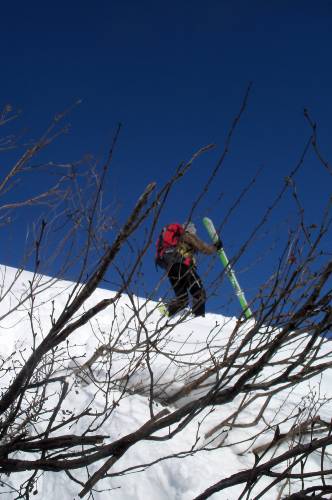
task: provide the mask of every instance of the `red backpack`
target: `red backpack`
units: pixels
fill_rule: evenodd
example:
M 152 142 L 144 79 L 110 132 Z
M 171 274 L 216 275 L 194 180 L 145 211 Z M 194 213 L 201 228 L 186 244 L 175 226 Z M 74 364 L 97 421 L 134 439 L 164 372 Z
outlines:
M 182 225 L 178 223 L 174 223 L 168 225 L 164 227 L 156 243 L 156 264 L 162 267 L 167 267 L 171 257 L 171 255 L 174 259 L 174 254 L 180 238 L 184 232 L 184 229 Z

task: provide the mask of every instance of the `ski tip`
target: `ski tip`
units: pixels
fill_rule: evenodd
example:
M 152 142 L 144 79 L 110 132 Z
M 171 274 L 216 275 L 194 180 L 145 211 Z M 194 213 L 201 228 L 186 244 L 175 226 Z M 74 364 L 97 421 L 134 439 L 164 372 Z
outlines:
M 203 220 L 202 218 L 203 223 L 205 226 L 209 226 L 213 225 L 212 220 L 208 217 L 203 217 Z

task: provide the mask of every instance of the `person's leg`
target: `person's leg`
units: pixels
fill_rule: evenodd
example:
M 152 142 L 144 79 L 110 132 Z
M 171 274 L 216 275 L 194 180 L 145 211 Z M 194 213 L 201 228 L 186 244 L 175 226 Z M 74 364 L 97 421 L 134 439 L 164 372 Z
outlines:
M 195 316 L 205 316 L 205 311 L 206 293 L 200 278 L 195 270 L 192 268 L 188 273 L 188 277 L 187 277 L 189 285 L 188 288 L 193 298 L 193 302 L 192 311 Z
M 167 307 L 170 316 L 171 316 L 183 309 L 189 304 L 187 288 L 188 288 L 187 275 L 188 267 L 180 263 L 174 263 L 168 272 L 168 277 L 175 293 L 176 297 L 168 303 Z

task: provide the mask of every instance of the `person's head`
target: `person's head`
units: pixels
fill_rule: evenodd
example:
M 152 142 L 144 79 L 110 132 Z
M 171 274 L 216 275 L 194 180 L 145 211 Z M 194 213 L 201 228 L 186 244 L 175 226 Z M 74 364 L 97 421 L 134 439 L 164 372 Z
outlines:
M 184 224 L 183 223 L 184 230 L 192 234 L 196 234 L 197 232 L 195 224 L 192 222 L 190 221 Z

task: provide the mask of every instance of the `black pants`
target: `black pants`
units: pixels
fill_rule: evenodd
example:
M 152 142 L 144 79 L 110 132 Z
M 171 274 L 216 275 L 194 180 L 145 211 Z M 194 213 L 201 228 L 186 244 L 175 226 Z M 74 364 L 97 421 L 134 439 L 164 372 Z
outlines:
M 192 295 L 192 311 L 195 316 L 205 316 L 205 308 L 206 294 L 199 276 L 194 268 L 186 266 L 182 263 L 174 263 L 168 271 L 168 277 L 173 288 L 176 298 L 169 302 L 168 306 L 169 316 L 173 315 L 187 306 L 189 302 L 188 294 Z

